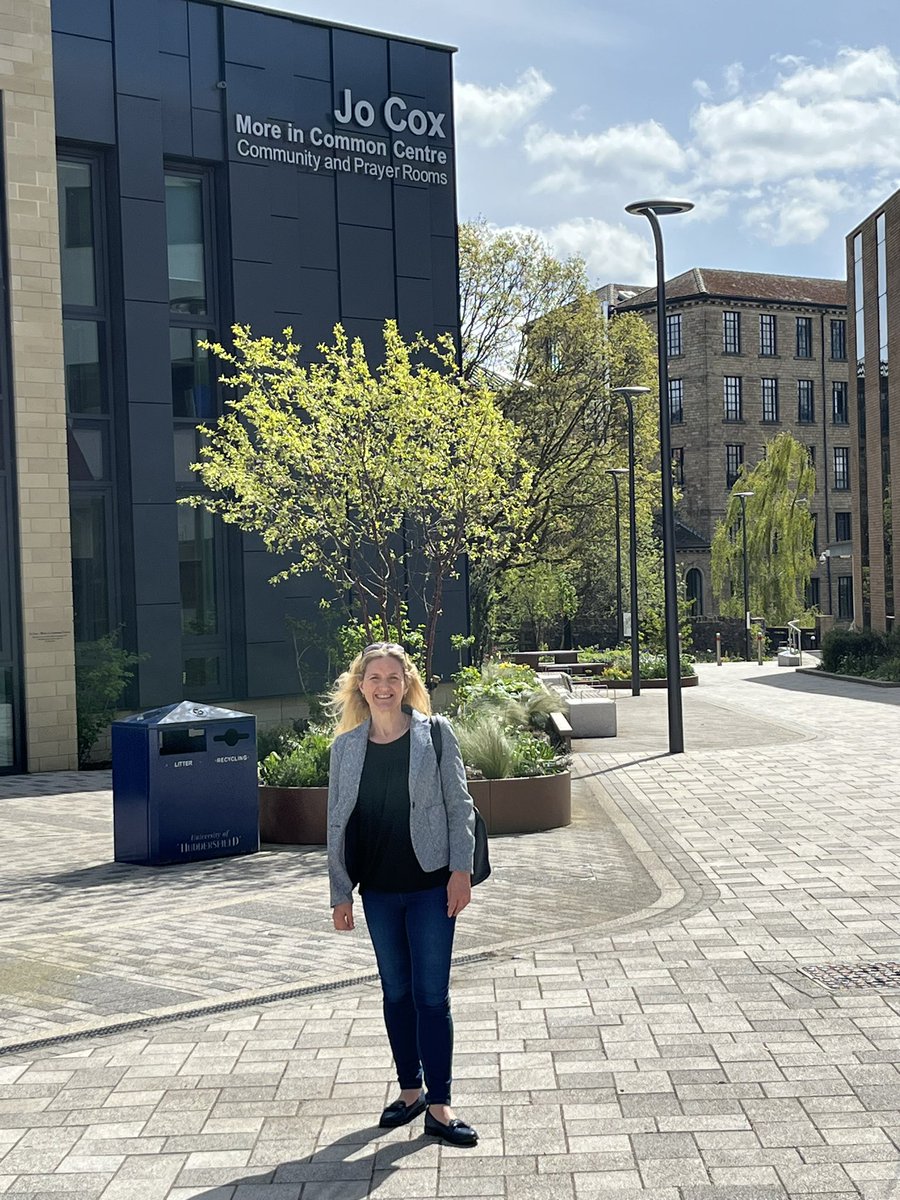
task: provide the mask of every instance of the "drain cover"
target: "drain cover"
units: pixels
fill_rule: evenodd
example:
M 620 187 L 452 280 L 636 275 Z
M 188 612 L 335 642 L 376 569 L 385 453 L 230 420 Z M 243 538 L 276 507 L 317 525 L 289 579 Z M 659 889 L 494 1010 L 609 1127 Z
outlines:
M 800 972 L 816 982 L 832 990 L 851 989 L 883 990 L 900 989 L 900 962 L 886 962 L 856 963 L 845 963 L 818 965 L 809 965 L 798 968 Z

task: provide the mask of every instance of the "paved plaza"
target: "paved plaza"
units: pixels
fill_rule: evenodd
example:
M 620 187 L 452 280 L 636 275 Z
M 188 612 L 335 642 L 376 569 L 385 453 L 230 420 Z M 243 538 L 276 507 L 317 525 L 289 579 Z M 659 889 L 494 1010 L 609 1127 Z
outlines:
M 62 1196 L 85 1200 L 339 1200 L 452 1197 L 769 1200 L 777 1198 L 900 1200 L 900 692 L 822 679 L 772 666 L 701 667 L 701 687 L 684 692 L 687 753 L 672 759 L 665 752 L 665 693 L 619 694 L 619 739 L 577 745 L 575 820 L 568 830 L 492 842 L 496 871 L 460 920 L 454 998 L 457 1043 L 455 1105 L 482 1133 L 476 1151 L 448 1148 L 423 1137 L 420 1123 L 392 1133 L 376 1129 L 377 1113 L 395 1093 L 365 931 L 341 937 L 331 933 L 321 849 L 273 848 L 248 858 L 156 870 L 112 864 L 109 777 L 100 772 L 0 780 L 0 1190 L 3 1200 Z

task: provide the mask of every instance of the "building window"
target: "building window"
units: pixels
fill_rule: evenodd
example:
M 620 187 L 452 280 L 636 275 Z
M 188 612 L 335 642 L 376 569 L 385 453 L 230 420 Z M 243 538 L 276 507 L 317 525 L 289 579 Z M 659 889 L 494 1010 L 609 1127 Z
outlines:
M 833 486 L 835 490 L 849 490 L 850 486 L 849 457 L 849 447 L 834 447 L 833 452 Z
M 723 315 L 723 353 L 728 354 L 740 354 L 741 350 L 740 321 L 740 312 L 726 311 Z
M 853 620 L 853 583 L 852 576 L 839 576 L 837 580 L 838 608 L 838 618 L 848 620 Z
M 814 419 L 814 384 L 812 380 L 802 378 L 798 383 L 798 422 L 803 423 L 812 423 Z
M 818 609 L 820 604 L 820 581 L 818 577 L 811 577 L 806 586 L 805 601 L 807 609 Z
M 832 319 L 830 323 L 831 337 L 831 358 L 837 360 L 846 360 L 846 320 L 842 319 Z
M 703 599 L 702 574 L 698 568 L 691 568 L 686 572 L 685 584 L 686 599 L 691 603 L 690 616 L 703 616 Z
M 173 415 L 177 418 L 186 418 L 202 420 L 214 418 L 217 414 L 217 400 L 215 388 L 215 377 L 209 353 L 206 349 L 200 347 L 199 342 L 210 338 L 210 331 L 172 326 L 170 330 L 170 349 L 173 405 Z
M 844 542 L 848 542 L 852 539 L 851 526 L 851 513 L 848 511 L 840 511 L 835 513 L 835 541 L 839 543 Z
M 779 403 L 778 382 L 777 378 L 769 378 L 763 377 L 761 381 L 762 415 L 762 421 L 766 423 L 779 423 Z
M 833 423 L 837 425 L 847 425 L 849 421 L 848 388 L 847 382 L 841 381 L 834 381 L 832 386 L 833 394 Z
M 199 175 L 166 174 L 165 185 L 170 309 L 174 312 L 195 315 L 208 313 L 206 222 L 205 215 L 204 177 Z
M 673 483 L 677 486 L 684 487 L 684 447 L 672 448 L 672 471 Z
M 666 330 L 668 353 L 671 356 L 678 356 L 683 353 L 682 334 L 682 316 L 679 312 L 666 315 Z
M 670 379 L 668 384 L 669 394 L 669 399 L 670 421 L 673 423 L 682 423 L 684 418 L 683 405 L 683 379 Z
M 742 387 L 742 377 L 724 376 L 724 420 L 730 422 L 743 420 Z
M 730 489 L 738 479 L 744 460 L 744 446 L 736 444 L 727 444 L 725 448 L 726 452 L 726 485 Z
M 117 626 L 115 538 L 112 452 L 113 436 L 109 378 L 110 362 L 107 350 L 108 296 L 102 247 L 102 163 L 99 157 L 61 153 L 57 166 L 59 225 L 60 230 L 64 368 L 67 427 L 75 642 L 92 642 L 110 633 Z
M 760 356 L 775 356 L 777 352 L 777 341 L 776 318 L 773 314 L 761 314 L 759 318 Z
M 796 320 L 796 355 L 800 358 L 811 358 L 813 354 L 812 347 L 812 318 L 808 317 L 798 317 Z

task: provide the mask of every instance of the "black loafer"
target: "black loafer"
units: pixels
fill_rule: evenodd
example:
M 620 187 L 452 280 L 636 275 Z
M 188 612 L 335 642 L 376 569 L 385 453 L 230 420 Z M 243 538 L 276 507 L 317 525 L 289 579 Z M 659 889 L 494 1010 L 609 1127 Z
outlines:
M 439 1121 L 428 1112 L 425 1117 L 424 1128 L 424 1133 L 439 1137 L 450 1144 L 462 1147 L 468 1147 L 476 1145 L 478 1141 L 478 1135 L 476 1130 L 458 1118 L 454 1118 L 446 1124 Z
M 426 1101 L 423 1093 L 412 1105 L 406 1105 L 400 1098 L 389 1106 L 382 1112 L 378 1127 L 385 1128 L 395 1128 L 405 1125 L 414 1119 L 426 1109 Z

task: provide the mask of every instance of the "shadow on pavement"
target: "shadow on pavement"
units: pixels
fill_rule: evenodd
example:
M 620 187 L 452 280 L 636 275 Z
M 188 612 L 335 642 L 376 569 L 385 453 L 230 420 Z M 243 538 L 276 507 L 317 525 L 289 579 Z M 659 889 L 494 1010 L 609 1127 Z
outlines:
M 757 678 L 749 677 L 746 682 L 781 690 L 856 699 L 897 707 L 900 707 L 900 688 L 885 688 L 838 679 L 828 676 L 820 676 L 792 671 L 784 675 L 767 675 Z
M 340 1200 L 363 1200 L 395 1177 L 401 1169 L 397 1164 L 403 1159 L 438 1144 L 438 1140 L 423 1134 L 412 1140 L 384 1144 L 362 1157 L 349 1157 L 369 1144 L 389 1136 L 389 1132 L 375 1126 L 343 1134 L 328 1146 L 308 1156 L 281 1163 L 277 1168 L 247 1174 L 228 1182 L 191 1192 L 194 1200 L 228 1200 L 232 1195 L 232 1189 L 253 1188 L 252 1196 L 263 1200 L 267 1188 L 272 1187 L 272 1198 L 288 1195 L 288 1185 L 296 1184 L 298 1196 L 302 1185 L 304 1196 L 317 1200 L 320 1192 L 323 1199 L 340 1196 Z

